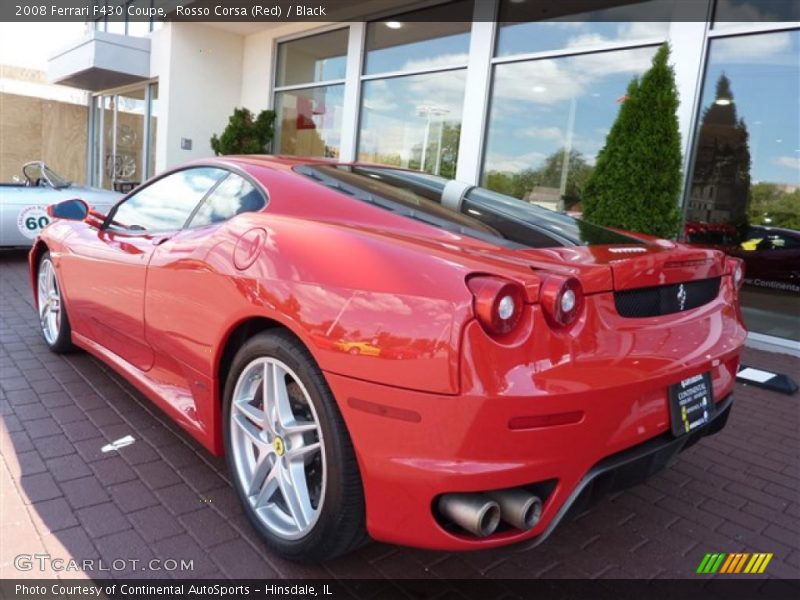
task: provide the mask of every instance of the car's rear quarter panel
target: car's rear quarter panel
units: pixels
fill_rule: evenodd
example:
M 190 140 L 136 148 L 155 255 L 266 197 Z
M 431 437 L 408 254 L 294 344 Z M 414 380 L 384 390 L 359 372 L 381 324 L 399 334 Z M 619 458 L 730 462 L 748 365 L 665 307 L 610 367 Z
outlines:
M 364 476 L 370 532 L 379 539 L 399 543 L 421 543 L 446 550 L 498 546 L 512 539 L 529 539 L 542 533 L 587 471 L 601 459 L 670 430 L 668 387 L 694 374 L 711 371 L 716 402 L 731 393 L 746 332 L 740 320 L 730 277 L 724 277 L 720 296 L 708 305 L 685 313 L 649 319 L 625 319 L 616 314 L 612 293 L 600 293 L 587 298 L 585 314 L 573 330 L 561 334 L 553 333 L 537 306 L 531 307 L 533 335 L 516 345 L 499 346 L 473 321 L 466 326 L 463 337 L 460 396 L 455 397 L 405 392 L 341 377 L 330 378 L 354 438 Z M 485 540 L 454 535 L 443 530 L 434 520 L 431 502 L 440 493 L 459 491 L 479 491 L 530 484 L 555 478 L 560 482 L 546 503 L 540 524 L 528 533 L 510 532 Z M 512 432 L 508 425 L 513 417 L 552 415 L 576 411 L 583 414 L 579 423 Z M 349 398 L 370 399 L 419 416 L 418 420 L 389 419 L 355 409 Z
M 171 386 L 165 374 L 181 372 L 194 400 L 184 402 L 207 446 L 220 453 L 219 390 L 227 374 L 218 371 L 230 334 L 241 324 L 253 318 L 268 318 L 286 327 L 302 340 L 324 372 L 369 380 L 384 385 L 453 395 L 459 392 L 459 348 L 462 325 L 472 317 L 471 296 L 464 280 L 470 268 L 444 256 L 424 252 L 419 246 L 347 224 L 331 224 L 297 214 L 305 202 L 325 202 L 328 191 L 315 185 L 298 187 L 296 174 L 283 179 L 279 175 L 266 179 L 270 202 L 266 212 L 243 214 L 215 228 L 213 236 L 202 230 L 186 230 L 157 248 L 149 267 L 145 308 L 148 340 L 156 351 L 155 375 Z M 257 255 L 237 267 L 235 257 L 238 252 Z M 336 197 L 318 210 L 341 211 Z M 342 199 L 358 208 L 360 203 L 346 197 Z M 249 247 L 253 239 L 258 239 L 259 248 Z

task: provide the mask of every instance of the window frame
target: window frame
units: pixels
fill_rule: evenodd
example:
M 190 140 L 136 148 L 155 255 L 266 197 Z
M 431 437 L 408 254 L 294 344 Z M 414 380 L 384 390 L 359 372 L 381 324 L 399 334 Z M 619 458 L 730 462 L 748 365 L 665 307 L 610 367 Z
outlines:
M 279 92 L 283 92 L 341 84 L 347 80 L 347 76 L 330 79 L 322 79 L 318 81 L 308 81 L 304 83 L 295 83 L 283 85 L 278 85 L 278 68 L 280 64 L 281 52 L 281 47 L 301 40 L 305 40 L 317 37 L 338 31 L 347 31 L 347 42 L 344 55 L 345 63 L 345 71 L 347 68 L 347 63 L 350 35 L 350 25 L 346 23 L 337 23 L 334 25 L 296 36 L 275 41 L 275 56 L 272 79 L 273 85 L 273 96 Z
M 705 24 L 705 28 L 702 44 L 703 51 L 698 72 L 698 78 L 691 101 L 692 116 L 688 125 L 689 129 L 683 140 L 682 149 L 684 156 L 683 180 L 680 198 L 681 232 L 685 228 L 692 198 L 692 189 L 700 142 L 700 127 L 703 97 L 710 82 L 706 81 L 711 58 L 712 44 L 717 40 L 739 38 L 769 34 L 800 31 L 800 22 L 775 22 L 753 23 L 739 27 L 713 29 L 713 20 L 719 0 L 708 0 L 710 4 L 709 20 Z
M 264 212 L 269 204 L 269 196 L 264 187 L 251 176 L 243 171 L 236 170 L 229 168 L 223 168 L 228 173 L 217 181 L 201 199 L 195 207 L 185 223 L 181 230 L 199 230 L 204 228 L 221 226 L 240 214 L 255 212 Z M 193 221 L 201 208 L 213 194 L 231 175 L 237 176 L 250 184 L 254 191 L 258 193 L 262 200 L 262 205 L 258 210 L 235 214 L 220 221 L 194 225 Z
M 485 187 L 485 176 L 487 172 L 487 160 L 489 156 L 489 146 L 493 107 L 498 76 L 496 71 L 506 65 L 538 62 L 547 60 L 552 61 L 568 60 L 582 57 L 588 55 L 612 55 L 617 53 L 651 49 L 655 53 L 660 45 L 668 40 L 654 41 L 656 37 L 645 40 L 638 40 L 613 46 L 608 44 L 596 45 L 590 48 L 578 47 L 566 50 L 548 51 L 507 56 L 496 57 L 491 60 L 488 95 L 488 99 L 485 108 L 485 121 L 481 136 L 479 163 L 476 186 Z M 573 124 L 572 136 L 575 134 L 575 125 Z M 564 209 L 559 200 L 560 211 Z M 568 134 L 567 129 L 568 125 L 563 130 Z
M 292 89 L 284 88 L 276 89 L 273 94 L 273 100 L 272 107 L 275 112 L 275 118 L 274 135 L 271 143 L 276 154 L 283 154 L 281 150 L 281 138 L 283 134 L 283 123 L 280 112 L 282 107 L 278 102 L 279 95 L 284 94 L 294 94 L 296 98 L 300 96 L 296 92 L 303 92 L 311 90 L 324 89 L 327 95 L 328 90 L 332 90 L 338 88 L 342 88 L 342 120 L 344 120 L 344 115 L 346 108 L 345 100 L 346 86 L 344 82 L 327 82 L 321 85 L 305 86 L 300 87 L 292 86 Z M 342 155 L 342 141 L 338 150 L 340 160 Z M 299 154 L 286 154 L 290 156 L 303 156 Z M 323 156 L 313 156 L 319 158 L 331 158 Z M 330 106 L 339 106 L 335 103 L 331 103 Z M 341 138 L 342 127 L 339 132 Z
M 156 0 L 93 0 L 92 7 L 122 6 L 123 13 L 121 22 L 124 30 L 120 33 L 110 32 L 116 35 L 121 35 L 133 37 L 147 37 L 159 27 L 156 24 L 158 20 L 155 16 L 151 16 L 147 21 L 141 20 L 136 20 L 135 22 L 147 23 L 147 32 L 143 35 L 135 34 L 131 33 L 129 25 L 132 21 L 128 14 L 128 7 L 139 1 L 148 4 L 142 8 L 154 9 L 159 7 Z M 92 29 L 96 31 L 108 32 L 108 20 L 108 15 L 100 15 L 88 21 Z
M 292 35 L 273 40 L 273 54 L 271 74 L 271 89 L 269 93 L 269 108 L 275 111 L 276 115 L 275 128 L 275 134 L 271 143 L 274 152 L 280 149 L 282 130 L 278 112 L 279 106 L 277 101 L 280 93 L 291 92 L 333 87 L 338 85 L 342 86 L 344 102 L 342 108 L 344 121 L 348 108 L 346 100 L 348 77 L 350 67 L 351 37 L 353 33 L 353 23 L 335 23 L 327 26 L 305 31 Z M 281 45 L 334 32 L 344 29 L 347 33 L 347 45 L 345 49 L 345 77 L 321 81 L 313 81 L 300 84 L 278 85 L 278 71 Z M 339 138 L 343 140 L 342 131 L 346 128 L 343 123 Z M 342 148 L 340 147 L 338 156 L 342 157 Z
M 112 207 L 99 228 L 100 232 L 111 232 L 115 234 L 140 237 L 149 235 L 175 233 L 191 229 L 199 229 L 210 226 L 218 226 L 228 222 L 230 218 L 220 222 L 205 225 L 194 228 L 190 227 L 191 222 L 200 207 L 214 190 L 233 173 L 248 181 L 259 193 L 265 202 L 259 212 L 265 211 L 270 202 L 270 196 L 265 187 L 253 177 L 242 169 L 229 165 L 221 165 L 209 162 L 210 163 L 194 163 L 190 165 L 185 165 L 167 171 L 139 186 L 126 195 Z M 185 171 L 207 168 L 216 169 L 225 173 L 201 196 L 180 228 L 174 229 L 144 230 L 120 230 L 113 227 L 114 216 L 122 205 L 145 189 L 166 178 Z
M 304 35 L 275 40 L 273 74 L 272 78 L 273 82 L 272 96 L 274 105 L 274 97 L 278 92 L 287 91 L 293 91 L 301 89 L 308 89 L 346 83 L 346 77 L 307 82 L 298 84 L 278 85 L 278 68 L 280 57 L 281 46 L 305 39 L 309 39 L 341 30 L 347 31 L 347 39 L 349 40 L 351 33 L 349 24 L 345 23 L 338 23 L 332 26 L 309 32 L 304 32 Z M 346 46 L 344 56 L 346 69 L 347 53 L 348 49 Z
M 368 73 L 366 68 L 369 54 L 372 50 L 368 47 L 370 28 L 394 20 L 402 21 L 403 17 L 438 7 L 434 5 L 418 7 L 371 19 L 364 24 L 363 43 L 361 50 L 361 57 L 359 68 L 359 79 L 362 84 L 366 81 L 377 79 L 383 79 L 413 75 L 455 70 L 469 68 L 469 61 L 470 47 L 474 33 L 474 27 L 470 27 L 466 32 L 468 36 L 467 51 L 467 61 L 459 62 L 413 69 L 397 69 Z M 476 5 L 483 0 L 473 0 L 473 15 Z M 431 39 L 441 39 L 437 37 Z
M 459 127 L 459 142 L 457 148 L 457 157 L 455 163 L 455 178 L 457 178 L 458 166 L 461 154 L 461 141 L 468 98 L 468 67 L 454 67 L 448 66 L 443 68 L 438 68 L 419 71 L 408 71 L 385 73 L 374 76 L 361 76 L 359 84 L 359 101 L 355 132 L 354 162 L 360 162 L 359 156 L 366 113 L 364 109 L 364 99 L 366 95 L 367 86 L 371 83 L 380 80 L 408 80 L 414 77 L 423 77 L 440 73 L 464 73 L 464 79 L 463 96 L 461 102 L 461 110 L 457 120 Z M 369 163 L 374 162 L 366 159 L 364 162 Z M 422 169 L 421 173 L 429 173 Z

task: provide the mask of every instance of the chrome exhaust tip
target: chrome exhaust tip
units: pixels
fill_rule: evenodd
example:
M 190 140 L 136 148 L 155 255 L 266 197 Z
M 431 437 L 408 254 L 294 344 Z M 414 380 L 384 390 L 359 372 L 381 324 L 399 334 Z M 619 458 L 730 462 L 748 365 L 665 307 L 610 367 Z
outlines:
M 516 488 L 512 489 L 487 491 L 486 495 L 499 505 L 502 520 L 519 530 L 527 531 L 533 528 L 539 521 L 542 511 L 542 502 L 539 497 L 523 489 Z
M 486 537 L 492 534 L 498 527 L 501 516 L 501 510 L 498 503 L 480 494 L 472 493 L 452 493 L 443 495 L 439 498 L 438 505 L 439 512 L 469 532 L 479 537 Z

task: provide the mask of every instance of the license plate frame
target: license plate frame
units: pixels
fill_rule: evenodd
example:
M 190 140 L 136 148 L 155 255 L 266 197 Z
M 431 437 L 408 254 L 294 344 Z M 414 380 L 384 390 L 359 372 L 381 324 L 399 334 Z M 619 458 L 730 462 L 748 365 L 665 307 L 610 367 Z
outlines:
M 713 396 L 713 386 L 710 372 L 705 372 L 687 378 L 669 387 L 669 401 L 671 417 L 671 426 L 672 432 L 675 437 L 686 435 L 704 426 L 713 418 L 716 408 Z

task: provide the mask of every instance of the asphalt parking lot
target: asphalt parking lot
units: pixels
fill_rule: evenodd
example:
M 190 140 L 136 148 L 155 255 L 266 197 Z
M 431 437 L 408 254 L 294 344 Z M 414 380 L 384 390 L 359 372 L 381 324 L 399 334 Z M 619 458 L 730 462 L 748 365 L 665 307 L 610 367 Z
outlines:
M 560 529 L 543 545 L 527 552 L 515 548 L 460 554 L 415 550 L 374 543 L 349 556 L 316 567 L 291 564 L 265 551 L 243 516 L 227 478 L 224 461 L 208 455 L 162 413 L 100 362 L 81 352 L 64 357 L 50 354 L 41 338 L 32 302 L 24 252 L 3 252 L 0 261 L 0 578 L 87 576 L 81 573 L 15 569 L 14 556 L 47 552 L 54 557 L 84 559 L 193 560 L 194 570 L 163 572 L 131 568 L 86 574 L 95 577 L 142 577 L 503 578 L 691 578 L 706 552 L 774 552 L 765 577 L 800 578 L 800 396 L 787 397 L 738 384 L 734 409 L 726 430 L 684 452 L 674 465 L 645 484 L 614 495 Z M 799 374 L 800 360 L 747 349 L 745 361 L 754 366 Z M 132 444 L 116 449 L 103 447 L 128 435 L 135 439 Z

